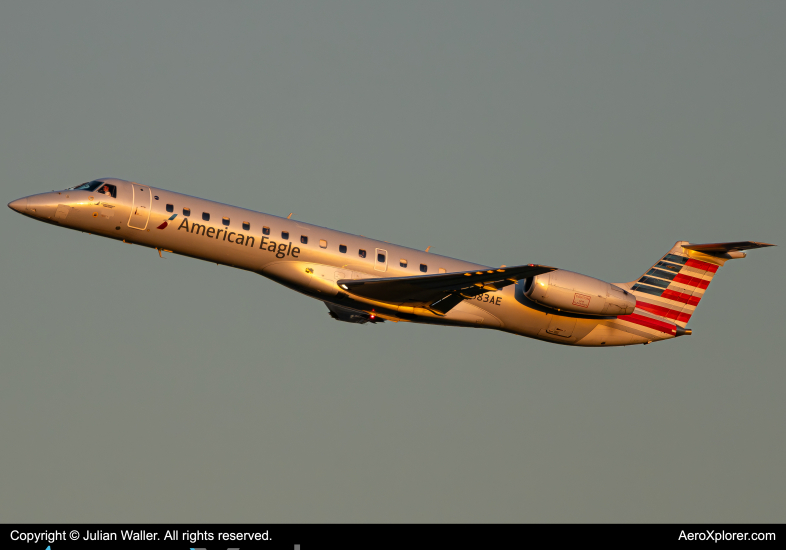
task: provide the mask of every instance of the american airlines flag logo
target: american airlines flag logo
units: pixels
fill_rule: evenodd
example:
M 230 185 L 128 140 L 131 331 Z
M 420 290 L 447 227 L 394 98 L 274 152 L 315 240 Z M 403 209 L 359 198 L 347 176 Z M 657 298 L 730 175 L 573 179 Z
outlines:
M 177 216 L 177 214 L 174 214 L 166 220 L 160 225 L 156 228 L 159 229 L 163 229 L 167 227 L 169 221 L 170 221 L 174 220 Z

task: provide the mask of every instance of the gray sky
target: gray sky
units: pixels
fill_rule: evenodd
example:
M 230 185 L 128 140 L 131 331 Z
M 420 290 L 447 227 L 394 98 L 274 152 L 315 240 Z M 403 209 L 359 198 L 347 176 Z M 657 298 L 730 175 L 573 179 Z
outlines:
M 629 281 L 640 275 L 677 241 L 759 240 L 785 245 L 786 163 L 786 2 L 233 2 L 15 2 L 0 4 L 0 178 L 5 201 L 110 175 L 296 219 L 486 264 L 544 263 L 612 281 Z M 786 516 L 784 322 L 783 247 L 754 252 L 722 268 L 690 323 L 695 335 L 663 343 L 619 349 L 567 348 L 492 331 L 395 324 L 358 326 L 331 321 L 325 306 L 251 273 L 148 250 L 35 222 L 6 209 L 0 217 L 3 295 L 0 375 L 0 516 L 5 521 L 482 522 L 783 521 Z

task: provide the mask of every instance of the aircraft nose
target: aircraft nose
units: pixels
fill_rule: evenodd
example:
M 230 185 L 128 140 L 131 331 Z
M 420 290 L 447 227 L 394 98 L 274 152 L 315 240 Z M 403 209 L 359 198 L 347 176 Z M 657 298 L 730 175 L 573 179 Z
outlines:
M 8 203 L 8 207 L 17 212 L 22 213 L 27 209 L 27 197 L 19 199 Z

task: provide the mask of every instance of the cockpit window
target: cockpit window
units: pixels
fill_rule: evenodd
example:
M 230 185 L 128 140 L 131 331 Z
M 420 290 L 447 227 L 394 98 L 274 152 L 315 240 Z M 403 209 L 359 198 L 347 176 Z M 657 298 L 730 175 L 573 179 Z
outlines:
M 108 184 L 103 184 L 98 188 L 97 192 L 111 197 L 116 198 L 116 186 Z
M 101 181 L 95 180 L 93 181 L 84 183 L 72 189 L 76 190 L 82 190 L 93 191 L 104 183 Z

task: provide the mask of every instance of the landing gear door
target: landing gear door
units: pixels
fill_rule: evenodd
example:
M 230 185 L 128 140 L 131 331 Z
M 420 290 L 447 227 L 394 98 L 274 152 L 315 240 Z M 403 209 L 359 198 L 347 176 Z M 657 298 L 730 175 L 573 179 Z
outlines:
M 131 212 L 127 226 L 141 230 L 146 229 L 149 220 L 152 197 L 151 189 L 147 186 L 132 183 L 132 203 Z
M 377 248 L 375 251 L 375 263 L 374 267 L 376 271 L 380 271 L 385 272 L 387 268 L 387 251 L 382 249 Z

